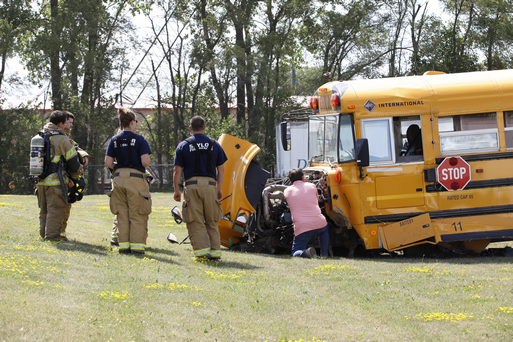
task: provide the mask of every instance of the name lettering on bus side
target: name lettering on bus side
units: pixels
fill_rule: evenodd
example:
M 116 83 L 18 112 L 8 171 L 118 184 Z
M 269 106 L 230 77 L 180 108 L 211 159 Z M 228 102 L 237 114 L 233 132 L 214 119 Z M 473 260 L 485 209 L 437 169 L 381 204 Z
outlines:
M 424 102 L 422 101 L 409 101 L 405 102 L 399 102 L 383 103 L 379 103 L 378 106 L 379 108 L 386 107 L 392 107 L 409 106 L 424 105 Z
M 413 223 L 413 219 L 408 219 L 406 220 L 405 220 L 401 222 L 400 221 L 400 226 L 408 225 L 409 224 Z
M 470 195 L 455 195 L 447 196 L 447 200 L 465 200 L 469 199 L 470 200 L 474 199 L 473 194 L 468 194 Z

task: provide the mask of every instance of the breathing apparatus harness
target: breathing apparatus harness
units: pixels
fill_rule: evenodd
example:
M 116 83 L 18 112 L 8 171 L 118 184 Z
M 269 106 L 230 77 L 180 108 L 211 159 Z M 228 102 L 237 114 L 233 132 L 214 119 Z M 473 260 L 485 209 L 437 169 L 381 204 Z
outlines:
M 76 181 L 70 177 L 67 183 L 66 183 L 62 174 L 62 170 L 66 170 L 66 163 L 62 156 L 57 163 L 53 162 L 55 155 L 55 148 L 50 141 L 51 137 L 55 135 L 67 135 L 58 131 L 52 131 L 45 134 L 45 133 L 41 131 L 37 134 L 44 139 L 43 168 L 43 172 L 35 178 L 35 183 L 39 182 L 54 173 L 57 173 L 58 178 L 65 198 L 68 203 L 73 203 L 82 199 L 84 190 L 86 186 L 84 178 L 80 175 Z
M 44 140 L 43 171 L 37 178 L 37 181 L 43 180 L 48 176 L 52 174 L 62 170 L 61 160 L 57 163 L 53 162 L 53 159 L 55 155 L 55 149 L 53 145 L 51 145 L 50 138 L 55 135 L 65 135 L 64 133 L 57 131 L 52 131 L 46 134 L 42 132 L 37 132 Z
M 135 133 L 131 132 L 131 134 L 126 138 L 122 139 L 120 136 L 122 132 L 116 136 L 116 159 L 119 166 L 121 166 L 123 158 L 122 159 L 121 147 L 124 146 L 129 147 L 127 148 L 128 162 L 128 168 L 133 168 L 134 166 L 132 153 L 132 148 L 130 148 L 131 140 Z

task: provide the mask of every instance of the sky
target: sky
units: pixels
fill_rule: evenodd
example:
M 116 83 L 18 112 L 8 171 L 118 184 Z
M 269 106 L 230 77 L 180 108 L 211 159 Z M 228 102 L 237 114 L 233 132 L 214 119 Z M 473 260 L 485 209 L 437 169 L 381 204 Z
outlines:
M 43 103 L 46 92 L 47 101 L 46 108 L 51 107 L 51 102 L 48 98 L 49 82 L 41 86 L 28 84 L 26 80 L 28 73 L 24 70 L 19 57 L 8 59 L 6 67 L 6 76 L 2 85 L 2 92 L 0 96 L 7 99 L 4 108 L 8 105 L 16 106 L 23 102 L 34 101 Z M 154 46 L 152 50 L 143 61 L 137 72 L 132 79 L 131 84 L 124 90 L 124 94 L 128 97 L 133 100 L 139 97 L 146 100 L 153 96 L 153 89 L 147 89 L 143 91 L 143 84 L 147 83 L 151 75 L 151 58 L 156 65 L 162 60 L 162 53 L 158 47 Z M 136 17 L 132 20 L 137 29 L 140 38 L 145 38 L 149 41 L 152 34 L 150 23 L 146 17 L 141 15 Z M 129 74 L 124 75 L 124 79 L 128 79 L 129 76 L 143 57 L 149 42 L 146 45 L 142 44 L 140 49 L 136 53 L 135 57 L 131 59 L 131 64 L 132 70 L 128 71 Z M 439 0 L 429 0 L 428 3 L 429 12 L 440 13 L 440 5 Z M 162 15 L 156 13 L 153 16 L 155 24 L 159 29 L 163 23 Z M 9 82 L 9 78 L 15 74 L 19 80 L 25 80 L 25 82 Z M 112 88 L 112 94 L 118 93 L 120 89 Z M 167 81 L 163 79 L 163 84 Z M 43 105 L 39 106 L 42 110 Z

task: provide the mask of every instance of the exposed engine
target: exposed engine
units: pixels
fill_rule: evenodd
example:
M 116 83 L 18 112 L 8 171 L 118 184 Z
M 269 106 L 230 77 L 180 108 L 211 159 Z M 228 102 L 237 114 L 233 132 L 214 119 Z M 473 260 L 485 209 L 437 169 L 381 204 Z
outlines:
M 258 205 L 257 211 L 250 216 L 247 228 L 243 236 L 245 243 L 241 243 L 241 250 L 251 252 L 276 254 L 281 253 L 290 253 L 294 236 L 293 223 L 289 207 L 284 197 L 283 191 L 291 185 L 288 178 L 277 178 L 268 180 Z M 304 170 L 305 181 L 311 182 L 316 185 L 318 191 L 320 207 L 324 214 L 324 206 L 327 200 L 328 192 L 326 180 L 326 176 L 322 170 Z

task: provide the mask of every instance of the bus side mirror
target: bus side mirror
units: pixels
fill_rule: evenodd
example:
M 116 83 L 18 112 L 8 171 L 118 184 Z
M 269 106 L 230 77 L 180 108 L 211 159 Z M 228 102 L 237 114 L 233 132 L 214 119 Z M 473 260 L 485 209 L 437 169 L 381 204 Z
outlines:
M 287 128 L 287 122 L 281 122 L 280 125 L 280 135 L 282 147 L 284 151 L 286 151 L 290 150 L 289 145 L 288 147 Z
M 356 152 L 357 165 L 363 167 L 369 166 L 369 152 L 368 139 L 364 138 L 362 139 L 357 139 L 355 148 Z

